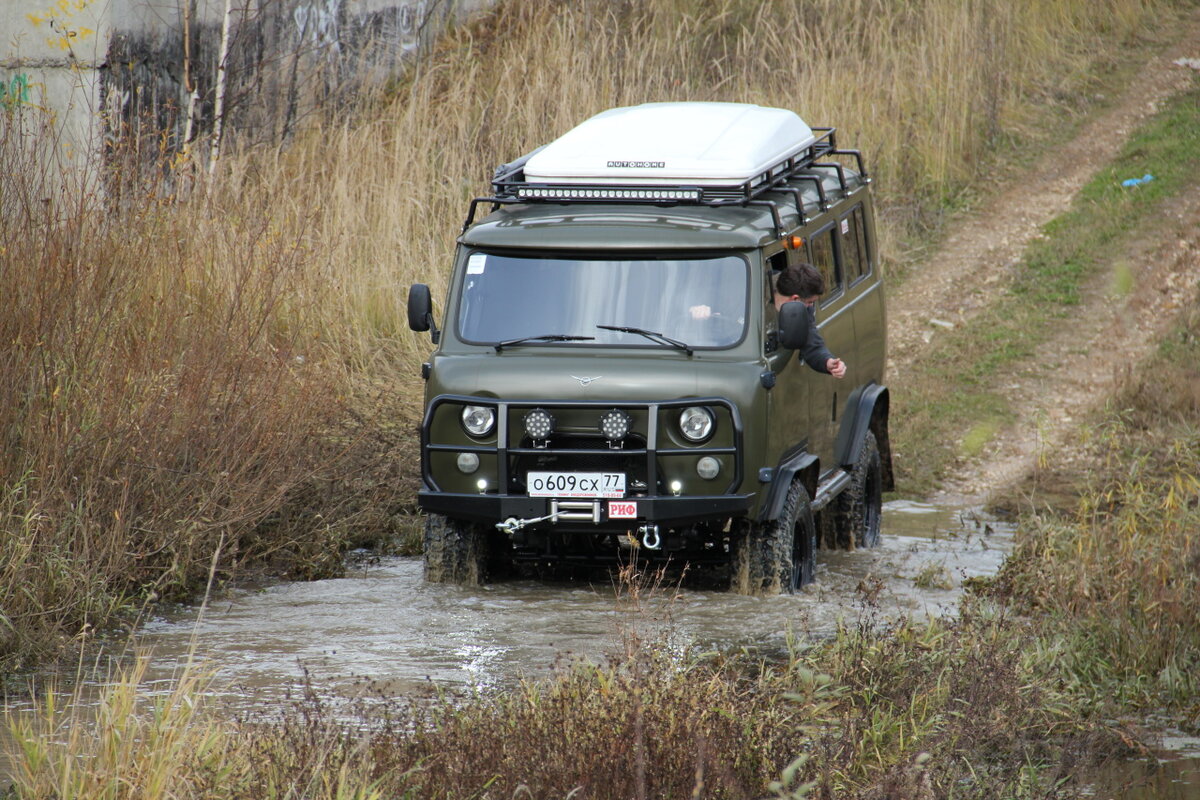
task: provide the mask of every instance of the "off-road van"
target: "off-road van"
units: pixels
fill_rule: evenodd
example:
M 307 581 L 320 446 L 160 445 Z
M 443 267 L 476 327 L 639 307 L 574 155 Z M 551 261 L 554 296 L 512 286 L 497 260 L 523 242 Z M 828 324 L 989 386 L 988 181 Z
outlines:
M 817 542 L 840 547 L 872 546 L 880 539 L 881 493 L 892 485 L 885 364 L 884 302 L 867 174 L 858 151 L 838 149 L 833 128 L 812 129 L 791 111 L 742 104 L 665 103 L 613 109 L 590 119 L 552 143 L 496 170 L 490 195 L 472 200 L 457 250 L 441 329 L 436 326 L 428 286 L 414 284 L 407 299 L 410 328 L 431 332 L 437 348 L 422 370 L 427 385 L 421 439 L 426 579 L 477 584 L 513 565 L 612 565 L 632 555 L 728 573 L 731 590 L 747 593 L 791 592 L 814 579 Z M 772 279 L 797 261 L 814 264 L 825 278 L 826 290 L 813 310 L 796 301 L 775 309 Z M 815 328 L 848 369 L 841 380 L 807 367 L 797 356 L 812 332 Z

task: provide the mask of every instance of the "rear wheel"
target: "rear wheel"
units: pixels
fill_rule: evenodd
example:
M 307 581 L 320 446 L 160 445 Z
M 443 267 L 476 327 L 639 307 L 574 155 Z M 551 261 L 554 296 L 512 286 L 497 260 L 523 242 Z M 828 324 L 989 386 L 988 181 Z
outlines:
M 482 525 L 449 518 L 432 513 L 427 517 L 424 538 L 424 572 L 426 581 L 436 583 L 447 583 L 478 586 L 488 582 L 488 529 Z
M 882 472 L 881 459 L 874 434 L 868 431 L 861 446 L 853 468 L 851 485 L 835 499 L 835 526 L 838 546 L 852 550 L 857 547 L 876 547 L 880 544 L 882 512 Z
M 816 527 L 807 490 L 798 479 L 791 484 L 784 506 L 777 520 L 765 523 L 752 522 L 746 525 L 742 536 L 735 540 L 731 576 L 731 590 L 739 594 L 764 595 L 791 593 L 815 580 Z

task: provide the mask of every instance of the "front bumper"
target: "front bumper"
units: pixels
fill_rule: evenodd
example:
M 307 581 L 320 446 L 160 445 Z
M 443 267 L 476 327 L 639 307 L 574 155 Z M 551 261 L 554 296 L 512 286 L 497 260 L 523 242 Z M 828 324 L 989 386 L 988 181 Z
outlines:
M 558 522 L 555 527 L 578 526 L 598 532 L 609 530 L 623 531 L 649 522 L 665 527 L 675 527 L 748 513 L 756 495 L 723 494 L 707 496 L 661 496 L 627 497 L 615 502 L 637 504 L 636 517 L 609 518 L 607 511 L 610 500 L 600 500 L 600 521 Z M 551 513 L 551 499 L 513 495 L 444 493 L 425 488 L 418 493 L 418 504 L 427 512 L 492 524 L 511 518 L 519 520 L 541 518 Z

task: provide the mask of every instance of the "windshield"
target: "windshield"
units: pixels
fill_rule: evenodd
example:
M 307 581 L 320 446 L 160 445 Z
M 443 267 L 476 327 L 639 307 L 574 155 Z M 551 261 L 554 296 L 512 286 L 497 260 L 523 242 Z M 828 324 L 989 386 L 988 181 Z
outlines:
M 748 263 L 739 256 L 615 260 L 578 257 L 519 257 L 475 252 L 469 256 L 458 312 L 459 334 L 464 341 L 489 344 L 544 337 L 589 337 L 566 344 L 662 346 L 670 346 L 629 328 L 660 334 L 693 347 L 729 347 L 742 339 L 747 307 Z M 613 326 L 628 329 L 620 332 L 597 326 Z

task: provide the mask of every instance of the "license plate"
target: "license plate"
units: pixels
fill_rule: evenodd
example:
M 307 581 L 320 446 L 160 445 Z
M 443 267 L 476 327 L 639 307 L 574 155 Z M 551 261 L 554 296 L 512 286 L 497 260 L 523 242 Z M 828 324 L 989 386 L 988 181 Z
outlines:
M 568 498 L 623 498 L 625 493 L 625 474 L 604 472 L 529 472 L 527 478 L 528 496 L 537 497 Z

